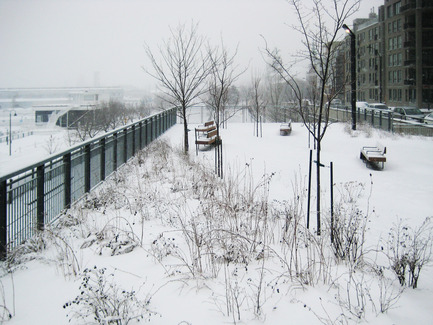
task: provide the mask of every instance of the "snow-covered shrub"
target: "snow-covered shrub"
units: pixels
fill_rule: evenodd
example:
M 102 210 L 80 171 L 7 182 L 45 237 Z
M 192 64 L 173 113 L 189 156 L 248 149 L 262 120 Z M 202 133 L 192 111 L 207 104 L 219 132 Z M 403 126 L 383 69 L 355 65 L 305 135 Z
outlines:
M 158 235 L 158 236 L 152 243 L 151 248 L 154 257 L 160 262 L 166 257 L 173 254 L 177 254 L 176 251 L 178 250 L 178 246 L 176 242 L 174 237 L 165 237 L 163 233 L 162 233 Z
M 402 287 L 406 284 L 414 289 L 417 288 L 419 278 L 421 270 L 427 264 L 431 263 L 433 254 L 433 227 L 431 218 L 426 218 L 422 224 L 418 227 L 414 228 L 408 225 L 403 224 L 402 220 L 392 227 L 389 233 L 387 245 L 387 254 L 391 268 L 395 273 Z
M 45 233 L 49 240 L 49 247 L 53 247 L 56 253 L 55 257 L 56 265 L 62 272 L 65 277 L 71 276 L 75 276 L 79 274 L 81 267 L 80 263 L 77 257 L 73 246 L 73 242 L 74 238 L 65 233 L 60 230 L 56 229 L 46 228 Z
M 24 242 L 13 249 L 8 253 L 6 260 L 6 265 L 9 267 L 23 263 L 37 258 L 38 254 L 42 251 L 47 247 L 47 241 L 45 237 L 43 232 L 38 231 L 33 237 L 31 237 Z
M 364 189 L 364 184 L 353 182 L 349 182 L 342 185 L 340 192 L 340 201 L 336 206 L 334 212 L 333 221 L 330 227 L 332 242 L 332 248 L 335 255 L 338 259 L 348 261 L 357 265 L 361 260 L 364 253 L 364 247 L 365 237 L 368 221 L 368 216 L 360 209 L 358 201 Z
M 134 250 L 135 247 L 139 246 L 140 242 L 129 222 L 125 219 L 119 216 L 116 216 L 107 221 L 104 226 L 97 229 L 94 233 L 90 233 L 82 244 L 81 249 L 90 247 L 94 245 L 97 246 L 96 252 L 100 255 L 112 255 L 110 256 L 126 254 Z
M 68 316 L 70 320 L 76 319 L 81 322 L 90 323 L 95 321 L 99 324 L 117 324 L 119 325 L 128 324 L 133 321 L 147 320 L 152 316 L 156 314 L 148 309 L 150 298 L 143 301 L 139 300 L 137 296 L 137 292 L 133 290 L 130 291 L 122 289 L 114 282 L 114 273 L 108 274 L 106 268 L 100 268 L 95 267 L 83 270 L 81 284 L 79 288 L 80 293 L 72 300 L 63 304 L 64 309 L 70 308 L 71 310 Z

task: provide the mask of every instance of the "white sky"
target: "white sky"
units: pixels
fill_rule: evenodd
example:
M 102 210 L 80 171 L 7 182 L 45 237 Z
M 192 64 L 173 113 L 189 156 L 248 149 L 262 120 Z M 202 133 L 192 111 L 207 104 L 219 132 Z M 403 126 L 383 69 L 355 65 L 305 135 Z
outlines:
M 149 64 L 143 48 L 144 41 L 154 47 L 169 36 L 169 26 L 174 27 L 180 23 L 193 21 L 199 23 L 199 32 L 209 38 L 211 43 L 216 45 L 222 37 L 227 48 L 233 51 L 239 43 L 237 61 L 240 66 L 248 66 L 254 70 L 264 70 L 264 62 L 259 50 L 265 46 L 260 34 L 264 36 L 271 48 L 278 47 L 284 53 L 289 53 L 299 46 L 299 37 L 287 26 L 295 22 L 290 5 L 284 0 L 0 0 L 0 87 L 40 87 L 95 86 L 95 75 L 99 76 L 99 86 L 134 86 L 147 89 L 151 88 L 154 81 L 145 74 L 141 67 Z M 361 10 L 354 18 L 366 16 L 372 7 L 376 9 L 384 0 L 363 0 Z M 250 78 L 251 73 L 247 73 L 246 78 Z

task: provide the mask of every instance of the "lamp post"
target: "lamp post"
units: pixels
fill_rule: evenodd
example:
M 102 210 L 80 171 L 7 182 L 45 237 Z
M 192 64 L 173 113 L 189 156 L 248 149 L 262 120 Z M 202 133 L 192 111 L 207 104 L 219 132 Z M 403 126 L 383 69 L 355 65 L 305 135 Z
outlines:
M 12 115 L 12 111 L 10 111 L 9 112 L 9 156 L 11 156 L 11 150 L 12 136 L 11 125 L 12 127 L 11 119 Z M 17 115 L 16 111 L 13 111 L 14 112 L 14 116 L 18 116 Z
M 351 41 L 351 48 L 350 52 L 351 58 L 351 98 L 352 120 L 352 130 L 356 130 L 356 36 L 346 24 L 343 24 L 342 28 L 350 35 Z

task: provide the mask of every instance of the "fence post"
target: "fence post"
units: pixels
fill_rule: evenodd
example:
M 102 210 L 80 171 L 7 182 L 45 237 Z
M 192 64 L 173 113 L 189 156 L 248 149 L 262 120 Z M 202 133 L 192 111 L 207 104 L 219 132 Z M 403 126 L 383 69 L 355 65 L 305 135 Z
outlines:
M 126 127 L 123 131 L 124 135 L 124 142 L 123 159 L 124 161 L 122 162 L 126 163 L 127 161 L 127 129 Z
M 43 230 L 44 228 L 44 216 L 45 212 L 44 203 L 44 165 L 42 164 L 37 167 L 37 229 L 39 230 Z
M 141 120 L 139 123 L 139 148 L 140 150 L 143 149 L 143 143 L 142 139 L 143 135 L 143 124 Z
M 63 156 L 64 172 L 64 208 L 66 209 L 70 207 L 71 203 L 71 153 L 68 153 Z
M 152 116 L 150 119 L 150 142 L 154 141 L 153 140 L 154 128 L 153 122 L 154 118 Z
M 134 156 L 135 154 L 136 137 L 135 134 L 135 125 L 133 125 L 131 126 L 132 138 L 132 154 L 130 155 Z
M 2 181 L 1 180 L 0 187 L 0 260 L 4 260 L 6 258 L 7 252 L 7 181 L 6 179 Z
M 84 148 L 84 189 L 86 193 L 90 191 L 91 184 L 90 183 L 90 175 L 91 171 L 90 166 L 91 161 L 90 152 L 90 144 L 87 144 Z
M 105 180 L 105 173 L 106 157 L 105 153 L 106 153 L 105 143 L 105 138 L 102 138 L 100 141 L 100 179 L 101 181 Z
M 161 113 L 159 115 L 160 124 L 159 122 L 160 128 L 158 136 L 159 136 L 163 133 L 163 129 L 164 123 L 163 125 L 164 120 L 164 118 L 163 120 L 164 115 L 165 114 Z
M 144 132 L 143 130 L 144 136 L 144 146 L 147 146 L 148 144 L 148 120 L 147 118 L 144 122 L 143 127 L 144 125 Z
M 390 112 L 388 112 L 388 131 L 392 131 L 392 113 Z
M 117 169 L 117 133 L 114 133 L 113 136 L 113 158 L 112 156 L 113 162 L 113 171 L 116 171 Z

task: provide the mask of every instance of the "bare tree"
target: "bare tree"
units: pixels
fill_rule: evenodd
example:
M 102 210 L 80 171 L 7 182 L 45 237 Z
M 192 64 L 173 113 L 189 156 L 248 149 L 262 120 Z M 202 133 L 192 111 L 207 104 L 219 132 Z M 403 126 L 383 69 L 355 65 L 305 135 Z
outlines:
M 231 114 L 227 114 L 228 110 L 227 108 L 228 104 L 232 99 L 233 92 L 231 91 L 234 83 L 245 70 L 239 72 L 234 64 L 234 60 L 237 53 L 237 48 L 233 55 L 229 54 L 222 41 L 221 42 L 221 48 L 209 49 L 209 56 L 211 63 L 211 71 L 209 77 L 207 98 L 206 103 L 213 113 L 217 129 L 217 147 L 218 145 L 215 165 L 216 164 L 218 176 L 222 177 L 222 154 L 220 136 L 220 126 L 231 117 L 235 114 L 236 110 L 232 106 Z
M 87 110 L 74 122 L 75 126 L 75 136 L 81 141 L 85 141 L 86 139 L 93 138 L 99 133 L 101 132 L 101 128 L 99 123 L 97 122 L 96 115 L 96 109 L 92 108 Z
M 266 101 L 264 97 L 264 93 L 261 86 L 261 76 L 252 76 L 252 84 L 249 96 L 250 101 L 249 110 L 255 121 L 256 131 L 256 136 L 259 137 L 259 127 L 260 119 L 265 111 L 266 105 Z
M 275 72 L 271 64 L 267 71 L 266 80 L 266 96 L 268 103 L 268 117 L 272 122 L 282 122 L 286 120 L 287 103 L 283 103 L 288 101 L 287 94 L 287 86 L 276 71 Z M 279 51 L 277 48 L 273 52 L 276 57 L 280 58 Z
M 187 109 L 193 105 L 199 97 L 207 91 L 205 81 L 210 72 L 210 61 L 208 53 L 204 48 L 206 39 L 198 34 L 198 24 L 191 23 L 188 28 L 185 24 L 181 24 L 175 29 L 170 29 L 171 37 L 160 46 L 159 45 L 158 58 L 146 43 L 145 48 L 146 53 L 151 62 L 153 69 L 153 73 L 145 68 L 144 69 L 147 73 L 158 81 L 161 87 L 162 95 L 161 97 L 171 105 L 177 108 L 178 116 L 183 119 L 184 127 L 184 149 L 186 153 L 189 149 L 187 117 Z
M 115 100 L 110 100 L 107 102 L 102 102 L 99 107 L 99 108 L 96 112 L 97 116 L 96 120 L 100 127 L 104 132 L 114 129 L 118 127 L 122 124 L 122 119 L 124 119 L 125 111 L 125 106 L 122 102 Z
M 312 0 L 312 8 L 306 8 L 305 1 L 297 0 L 289 0 L 291 5 L 296 13 L 299 25 L 292 27 L 301 34 L 304 49 L 300 54 L 300 58 L 306 59 L 310 67 L 310 76 L 312 95 L 314 99 L 309 105 L 305 105 L 304 99 L 306 95 L 296 80 L 293 65 L 287 65 L 272 51 L 266 47 L 266 53 L 271 60 L 270 64 L 289 86 L 295 95 L 299 112 L 305 125 L 315 141 L 316 148 L 317 216 L 317 232 L 320 236 L 320 221 L 321 215 L 320 192 L 321 145 L 322 140 L 329 124 L 329 105 L 325 104 L 331 101 L 337 94 L 328 92 L 332 76 L 332 63 L 335 61 L 337 38 L 345 21 L 359 9 L 359 0 L 334 0 L 330 1 Z
M 223 42 L 221 42 L 221 49 L 215 49 L 209 52 L 209 57 L 211 61 L 211 71 L 208 86 L 208 91 L 206 104 L 213 112 L 218 131 L 221 124 L 222 124 L 228 119 L 233 116 L 236 110 L 232 110 L 233 114 L 226 114 L 229 102 L 233 102 L 233 97 L 234 93 L 232 92 L 234 83 L 246 70 L 246 69 L 237 72 L 238 68 L 235 64 L 234 60 L 237 54 L 237 50 L 231 55 L 224 46 Z

